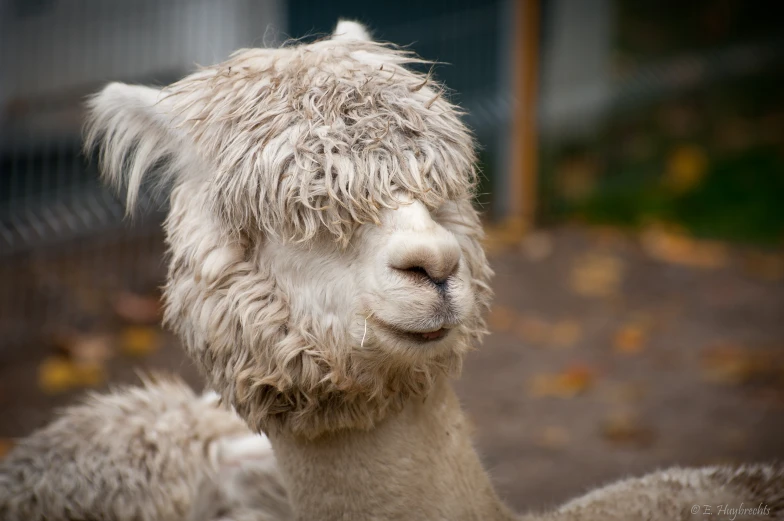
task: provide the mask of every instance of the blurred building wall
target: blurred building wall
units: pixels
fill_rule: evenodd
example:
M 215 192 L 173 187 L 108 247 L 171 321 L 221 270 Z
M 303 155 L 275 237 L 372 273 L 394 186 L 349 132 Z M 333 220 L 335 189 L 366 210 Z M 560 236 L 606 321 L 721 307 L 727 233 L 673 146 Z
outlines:
M 544 3 L 541 78 L 539 108 L 539 128 L 543 137 L 553 139 L 586 135 L 595 131 L 606 111 L 612 92 L 611 69 L 612 20 L 612 0 L 552 0 Z
M 199 64 L 210 64 L 221 60 L 240 47 L 277 43 L 280 30 L 285 30 L 285 12 L 280 1 L 226 0 L 219 2 L 207 0 L 134 0 L 119 2 L 99 0 L 16 0 L 4 2 L 0 46 L 3 50 L 0 66 L 5 73 L 0 78 L 0 104 L 7 109 L 11 106 L 11 117 L 3 124 L 5 132 L 26 131 L 33 138 L 38 131 L 48 134 L 78 130 L 73 118 L 42 117 L 41 113 L 69 107 L 79 109 L 77 99 L 109 80 L 140 82 L 165 82 L 175 79 Z

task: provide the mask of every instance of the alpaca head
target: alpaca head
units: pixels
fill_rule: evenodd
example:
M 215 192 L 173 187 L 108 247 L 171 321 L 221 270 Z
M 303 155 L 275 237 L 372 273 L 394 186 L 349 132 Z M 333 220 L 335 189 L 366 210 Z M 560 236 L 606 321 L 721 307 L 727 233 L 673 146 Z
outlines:
M 254 429 L 284 429 L 309 437 L 340 428 L 366 428 L 413 396 L 426 394 L 436 378 L 458 372 L 463 355 L 484 332 L 483 312 L 488 303 L 490 271 L 480 244 L 481 227 L 470 202 L 475 181 L 473 142 L 459 115 L 430 78 L 407 67 L 424 62 L 399 49 L 369 41 L 364 27 L 341 21 L 331 39 L 276 49 L 241 50 L 224 62 L 199 71 L 164 89 L 111 84 L 90 101 L 87 147 L 100 145 L 102 169 L 108 180 L 127 187 L 128 203 L 133 203 L 145 173 L 152 171 L 172 185 L 170 213 L 165 226 L 171 257 L 166 297 L 166 320 L 182 338 L 188 352 L 223 396 Z

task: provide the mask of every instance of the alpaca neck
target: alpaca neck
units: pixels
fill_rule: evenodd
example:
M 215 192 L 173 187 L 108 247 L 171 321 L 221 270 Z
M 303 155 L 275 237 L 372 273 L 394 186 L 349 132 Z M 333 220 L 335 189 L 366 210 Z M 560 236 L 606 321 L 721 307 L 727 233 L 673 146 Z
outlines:
M 381 421 L 371 430 L 344 430 L 312 440 L 297 438 L 282 433 L 272 434 L 271 439 L 298 520 L 438 520 L 510 520 L 515 518 L 497 497 L 472 445 L 468 425 L 457 398 L 450 385 L 443 379 L 426 399 L 410 401 L 402 411 Z

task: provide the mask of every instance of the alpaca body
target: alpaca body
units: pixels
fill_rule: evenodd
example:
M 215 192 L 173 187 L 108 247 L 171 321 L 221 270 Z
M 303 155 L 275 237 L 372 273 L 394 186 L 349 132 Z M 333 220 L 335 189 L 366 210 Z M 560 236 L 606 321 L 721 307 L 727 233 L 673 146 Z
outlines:
M 284 520 L 288 506 L 268 442 L 262 437 L 250 433 L 244 423 L 231 412 L 220 409 L 214 396 L 196 396 L 186 384 L 177 380 L 165 380 L 138 387 L 128 387 L 104 395 L 92 394 L 82 404 L 66 408 L 55 421 L 20 441 L 0 463 L 0 519 L 4 521 L 35 521 L 69 519 L 97 519 L 119 521 L 183 521 L 191 515 L 202 521 L 213 519 L 193 510 L 198 492 L 227 495 L 220 482 L 231 484 L 237 473 L 255 473 L 259 483 L 264 483 L 268 505 L 254 504 L 255 521 Z M 229 511 L 240 511 L 246 506 L 231 500 Z

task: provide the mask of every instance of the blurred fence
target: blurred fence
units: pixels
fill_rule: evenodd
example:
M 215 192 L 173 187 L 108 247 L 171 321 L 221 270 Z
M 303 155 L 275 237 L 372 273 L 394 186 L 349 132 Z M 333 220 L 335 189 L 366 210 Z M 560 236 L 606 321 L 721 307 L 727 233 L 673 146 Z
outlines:
M 274 2 L 188 0 L 109 2 L 97 0 L 17 0 L 3 2 L 2 7 L 0 105 L 3 109 L 0 136 L 0 220 L 0 251 L 9 254 L 118 227 L 123 215 L 123 206 L 99 186 L 95 164 L 87 164 L 80 153 L 80 130 L 84 97 L 111 80 L 141 83 L 165 84 L 177 79 L 199 63 L 214 63 L 240 47 L 264 43 L 265 27 L 278 26 L 282 7 Z M 268 31 L 266 43 L 275 43 L 275 33 Z
M 81 153 L 81 131 L 83 99 L 109 81 L 156 84 L 169 84 L 200 64 L 215 63 L 239 47 L 277 44 L 285 26 L 286 4 L 277 1 L 227 0 L 218 3 L 208 0 L 136 0 L 109 3 L 101 0 L 13 0 L 0 3 L 0 286 L 0 360 L 13 354 L 11 347 L 52 340 L 60 334 L 99 327 L 109 319 L 112 295 L 122 291 L 151 291 L 161 283 L 164 274 L 160 203 L 144 196 L 138 216 L 130 226 L 124 218 L 124 204 L 100 184 L 95 162 L 86 160 Z

